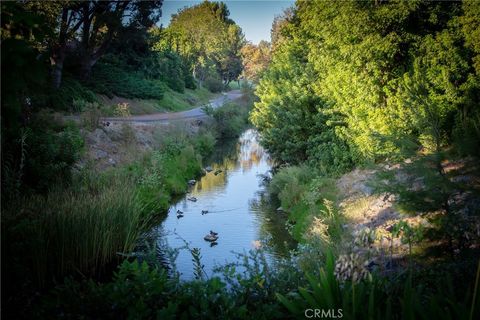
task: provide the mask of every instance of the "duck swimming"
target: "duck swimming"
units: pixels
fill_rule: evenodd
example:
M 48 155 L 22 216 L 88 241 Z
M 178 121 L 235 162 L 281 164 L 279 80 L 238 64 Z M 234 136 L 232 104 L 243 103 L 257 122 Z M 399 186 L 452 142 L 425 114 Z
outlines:
M 206 241 L 211 242 L 213 243 L 214 241 L 215 243 L 218 238 L 218 236 L 211 234 L 209 234 L 205 236 L 204 239 Z

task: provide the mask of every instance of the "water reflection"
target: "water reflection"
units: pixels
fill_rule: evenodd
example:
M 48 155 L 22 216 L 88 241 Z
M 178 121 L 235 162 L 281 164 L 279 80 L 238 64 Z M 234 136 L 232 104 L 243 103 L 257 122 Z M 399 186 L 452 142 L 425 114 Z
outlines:
M 251 129 L 244 132 L 238 140 L 231 144 L 225 143 L 215 154 L 210 163 L 213 170 L 205 175 L 197 184 L 192 187 L 189 193 L 170 208 L 167 218 L 156 230 L 161 231 L 163 235 L 160 241 L 166 241 L 171 248 L 183 247 L 187 242 L 190 248 L 200 248 L 205 271 L 210 275 L 215 265 L 235 261 L 236 255 L 232 252 L 241 252 L 262 247 L 266 250 L 268 259 L 273 259 L 284 256 L 293 245 L 293 241 L 285 230 L 285 216 L 278 214 L 264 194 L 261 184 L 262 179 L 261 175 L 267 173 L 271 168 L 272 164 L 268 155 L 258 143 L 257 132 Z M 190 253 L 186 250 L 180 250 L 175 264 L 185 279 L 193 277 L 193 266 Z M 212 230 L 219 233 L 218 245 L 214 246 L 204 240 L 204 236 L 208 234 Z M 181 210 L 185 216 L 179 219 L 176 214 L 177 210 Z M 196 197 L 196 202 L 188 201 L 187 197 Z M 208 210 L 207 214 L 201 213 Z

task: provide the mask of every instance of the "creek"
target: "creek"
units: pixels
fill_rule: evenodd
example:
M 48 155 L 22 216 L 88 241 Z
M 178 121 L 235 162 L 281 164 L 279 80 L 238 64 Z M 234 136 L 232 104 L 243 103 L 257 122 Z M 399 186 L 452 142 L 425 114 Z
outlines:
M 272 262 L 287 256 L 290 250 L 296 246 L 295 242 L 286 230 L 286 215 L 277 211 L 278 204 L 272 203 L 266 193 L 264 180 L 271 176 L 272 160 L 258 142 L 258 133 L 252 129 L 246 129 L 237 140 L 226 141 L 216 149 L 211 159 L 205 162 L 207 169 L 212 169 L 190 187 L 188 193 L 172 204 L 165 219 L 151 231 L 157 235 L 157 247 L 181 248 L 175 261 L 176 267 L 184 280 L 194 278 L 194 267 L 190 250 L 194 248 L 199 248 L 205 273 L 211 277 L 215 266 L 237 262 L 238 253 L 246 253 L 250 250 L 262 249 L 268 262 Z M 204 240 L 205 236 L 210 234 L 210 230 L 218 234 L 218 239 L 214 243 Z M 187 243 L 189 250 L 185 249 Z

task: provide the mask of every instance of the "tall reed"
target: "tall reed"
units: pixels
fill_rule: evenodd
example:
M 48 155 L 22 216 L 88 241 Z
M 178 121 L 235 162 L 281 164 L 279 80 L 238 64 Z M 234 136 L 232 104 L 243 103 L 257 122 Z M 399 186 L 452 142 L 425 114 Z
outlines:
M 20 205 L 7 211 L 8 221 L 15 222 L 15 229 L 7 228 L 10 232 L 18 232 L 22 239 L 23 243 L 19 248 L 22 252 L 15 252 L 26 260 L 28 266 L 39 284 L 43 284 L 48 276 L 60 277 L 75 272 L 86 275 L 99 274 L 104 266 L 116 259 L 118 252 L 127 252 L 132 250 L 146 222 L 141 217 L 141 202 L 137 200 L 137 193 L 130 178 L 113 179 L 108 183 L 98 186 L 87 192 L 77 192 L 73 189 L 53 191 L 44 196 L 38 195 L 24 198 Z

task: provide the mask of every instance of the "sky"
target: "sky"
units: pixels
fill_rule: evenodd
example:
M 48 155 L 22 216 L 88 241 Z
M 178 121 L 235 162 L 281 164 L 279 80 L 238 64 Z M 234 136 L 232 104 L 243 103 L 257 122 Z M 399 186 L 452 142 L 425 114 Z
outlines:
M 256 1 L 250 0 L 224 0 L 230 12 L 230 18 L 234 20 L 242 29 L 247 40 L 255 44 L 263 40 L 270 41 L 270 35 L 271 27 L 274 17 L 282 13 L 284 9 L 288 8 L 294 4 L 294 0 L 268 0 L 270 1 L 260 0 Z M 203 1 L 164 0 L 162 8 L 162 17 L 160 21 L 164 27 L 168 26 L 172 14 L 177 13 L 178 10 L 186 6 L 192 6 Z

